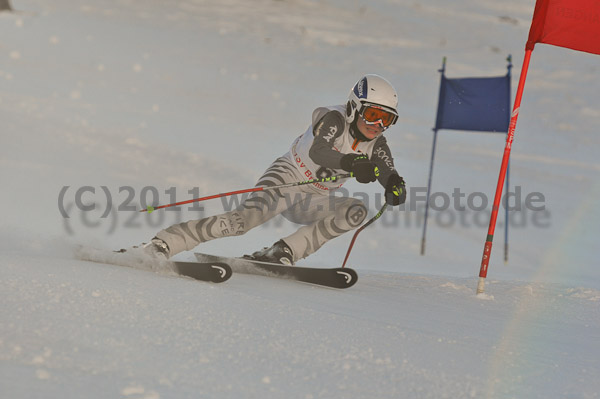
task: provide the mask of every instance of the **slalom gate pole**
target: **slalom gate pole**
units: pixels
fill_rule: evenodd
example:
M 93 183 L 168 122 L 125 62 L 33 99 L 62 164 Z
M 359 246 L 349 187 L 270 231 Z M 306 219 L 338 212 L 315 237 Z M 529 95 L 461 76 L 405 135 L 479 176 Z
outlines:
M 376 215 L 360 227 L 355 233 L 352 239 L 346 254 L 345 258 L 341 267 L 344 268 L 349 257 L 351 251 L 353 247 L 359 233 L 371 224 L 382 216 L 384 212 L 387 207 L 387 202 L 384 203 L 384 204 Z
M 505 179 L 517 121 L 519 113 L 522 95 L 523 93 L 532 50 L 527 49 L 525 55 L 511 118 L 503 157 L 492 210 L 489 227 L 484 247 L 477 289 L 477 294 L 483 293 L 485 289 L 485 280 L 487 274 L 496 222 L 500 205 L 503 187 Z
M 352 172 L 347 174 L 337 175 L 326 178 L 316 179 L 289 183 L 273 186 L 266 187 L 264 186 L 259 186 L 247 189 L 240 190 L 217 194 L 199 198 L 153 207 L 149 206 L 145 209 L 140 210 L 139 212 L 146 212 L 150 213 L 156 210 L 171 207 L 197 202 L 240 194 L 278 189 L 297 186 L 319 183 L 334 182 L 341 179 L 353 177 Z
M 506 264 L 508 263 L 509 249 L 509 205 L 508 200 L 509 202 L 508 196 L 506 196 L 506 200 L 504 205 L 505 207 L 505 218 L 504 241 L 504 263 Z M 506 183 L 505 188 L 506 186 L 506 193 L 508 194 L 510 190 L 510 160 L 507 166 Z
M 430 164 L 428 183 L 426 198 L 425 211 L 424 215 L 422 236 L 421 243 L 421 250 L 420 254 L 423 255 L 425 254 L 426 240 L 426 235 L 428 218 L 429 210 L 429 202 L 431 190 L 432 180 L 432 176 L 434 164 L 434 160 L 436 148 L 438 129 L 433 129 L 434 134 L 433 139 L 432 150 Z
M 429 210 L 429 204 L 432 182 L 432 177 L 438 132 L 438 119 L 440 112 L 440 104 L 444 90 L 444 83 L 446 62 L 446 58 L 444 55 L 441 69 L 437 71 L 440 72 L 440 85 L 438 97 L 438 106 L 436 114 L 436 118 L 435 127 L 432 129 L 434 133 L 432 147 L 427 191 L 424 217 L 423 224 L 423 229 L 421 243 L 421 255 L 425 255 L 426 241 L 426 235 Z

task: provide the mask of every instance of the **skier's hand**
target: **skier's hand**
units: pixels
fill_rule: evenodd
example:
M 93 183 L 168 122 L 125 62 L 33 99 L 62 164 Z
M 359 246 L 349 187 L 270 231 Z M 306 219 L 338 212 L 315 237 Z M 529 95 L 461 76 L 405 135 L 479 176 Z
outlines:
M 406 200 L 406 192 L 405 183 L 403 178 L 397 174 L 394 174 L 389 177 L 385 187 L 385 197 L 387 205 L 396 206 L 403 204 Z
M 342 169 L 352 173 L 358 182 L 363 183 L 367 183 L 374 182 L 379 174 L 379 170 L 375 164 L 369 160 L 367 156 L 363 154 L 358 154 L 350 153 L 352 154 L 347 154 L 342 157 L 341 162 Z

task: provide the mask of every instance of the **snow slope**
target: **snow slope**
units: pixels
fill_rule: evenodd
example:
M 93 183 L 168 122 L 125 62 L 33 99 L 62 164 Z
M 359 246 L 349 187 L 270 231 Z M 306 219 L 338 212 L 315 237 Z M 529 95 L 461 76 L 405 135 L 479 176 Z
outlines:
M 314 107 L 343 102 L 349 87 L 364 73 L 381 73 L 397 87 L 400 97 L 400 123 L 387 134 L 397 166 L 413 191 L 426 186 L 441 59 L 448 56 L 447 76 L 484 76 L 505 74 L 507 54 L 513 55 L 515 88 L 534 1 L 272 0 L 210 2 L 201 0 L 156 1 L 126 0 L 11 0 L 15 13 L 0 13 L 0 207 L 4 210 L 0 230 L 0 397 L 237 398 L 241 397 L 358 398 L 488 397 L 493 398 L 592 398 L 600 396 L 600 283 L 597 246 L 600 215 L 595 199 L 600 195 L 597 79 L 600 57 L 542 45 L 535 47 L 511 158 L 511 182 L 526 196 L 537 191 L 544 196 L 545 212 L 514 212 L 510 236 L 510 261 L 502 261 L 503 229 L 497 230 L 486 296 L 474 294 L 488 218 L 485 212 L 432 212 L 425 257 L 419 255 L 421 227 L 419 212 L 392 210 L 359 237 L 349 263 L 361 274 L 359 284 L 341 291 L 240 274 L 217 286 L 163 274 L 75 260 L 71 254 L 74 244 L 117 249 L 149 239 L 160 228 L 201 215 L 195 210 L 157 212 L 148 217 L 118 207 L 140 207 L 143 187 L 155 187 L 162 203 L 252 186 L 273 158 L 286 152 L 291 141 L 305 130 Z M 456 187 L 468 195 L 478 191 L 492 198 L 504 143 L 502 135 L 440 132 L 433 190 L 450 195 Z M 236 256 L 272 243 L 295 227 L 278 218 L 241 238 L 227 238 L 202 245 L 203 252 Z M 311 266 L 340 264 L 351 237 L 341 237 L 303 262 Z M 374 212 L 380 187 L 348 183 L 348 192 L 367 199 Z M 97 204 L 94 211 L 80 213 L 75 205 L 76 190 L 85 186 L 97 190 L 83 193 L 84 204 Z M 202 214 L 220 211 L 231 202 L 212 201 Z M 112 211 L 102 219 L 108 203 L 103 186 L 112 196 Z
M 532 283 L 497 282 L 492 285 L 493 296 L 477 297 L 472 293 L 476 280 L 365 271 L 354 288 L 342 291 L 321 288 L 289 281 L 249 275 L 235 275 L 227 283 L 215 285 L 133 269 L 66 259 L 57 254 L 43 260 L 47 249 L 23 251 L 3 251 L 3 290 L 0 353 L 4 397 L 169 398 L 173 397 L 230 398 L 332 398 L 551 397 L 595 398 L 600 390 L 598 359 L 600 318 L 598 290 Z

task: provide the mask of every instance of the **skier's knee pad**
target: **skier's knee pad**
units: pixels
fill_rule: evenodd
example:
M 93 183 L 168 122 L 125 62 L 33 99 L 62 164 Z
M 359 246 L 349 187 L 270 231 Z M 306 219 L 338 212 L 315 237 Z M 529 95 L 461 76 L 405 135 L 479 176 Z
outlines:
M 336 219 L 345 221 L 344 222 L 348 225 L 351 230 L 357 227 L 362 224 L 365 219 L 367 215 L 367 209 L 364 203 L 357 199 L 349 198 L 344 205 L 336 209 Z
M 216 226 L 221 232 L 224 236 L 244 235 L 249 229 L 247 223 L 242 213 L 235 210 L 225 214 L 220 217 L 217 222 L 219 226 Z

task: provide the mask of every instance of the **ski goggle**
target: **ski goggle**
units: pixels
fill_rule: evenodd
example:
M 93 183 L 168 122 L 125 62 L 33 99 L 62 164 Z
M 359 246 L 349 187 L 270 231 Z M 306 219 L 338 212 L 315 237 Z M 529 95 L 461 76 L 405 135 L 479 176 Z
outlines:
M 392 125 L 397 121 L 398 115 L 377 105 L 371 104 L 364 104 L 361 109 L 359 113 L 363 118 L 367 124 L 375 124 L 379 123 L 382 127 L 386 128 Z

